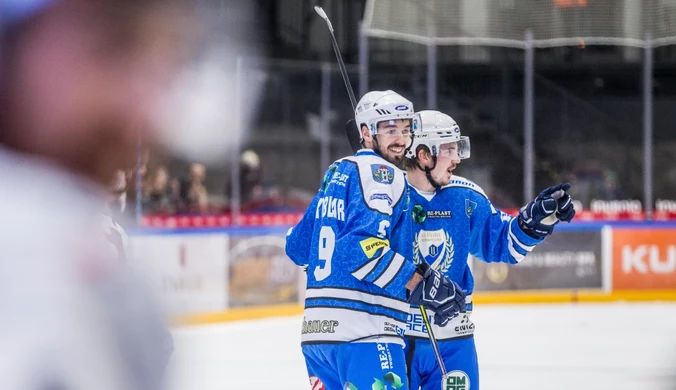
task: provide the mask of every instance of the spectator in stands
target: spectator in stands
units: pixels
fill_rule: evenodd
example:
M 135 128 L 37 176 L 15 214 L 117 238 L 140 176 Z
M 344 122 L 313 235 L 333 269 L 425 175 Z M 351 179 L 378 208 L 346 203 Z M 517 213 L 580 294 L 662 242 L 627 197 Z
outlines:
M 629 198 L 627 193 L 620 185 L 616 171 L 606 168 L 599 160 L 589 160 L 584 162 L 582 166 L 578 167 L 575 171 L 568 174 L 569 181 L 573 186 L 574 189 L 572 193 L 585 207 L 590 207 L 593 200 L 621 200 Z
M 247 203 L 261 197 L 263 193 L 261 172 L 260 165 L 260 159 L 257 153 L 250 149 L 248 149 L 241 153 L 240 160 L 240 179 L 241 197 L 242 203 Z
M 617 174 L 614 170 L 609 169 L 605 169 L 603 174 L 604 178 L 603 185 L 598 196 L 598 199 L 607 200 L 621 200 L 629 198 L 625 191 L 620 187 L 618 179 Z
M 176 205 L 171 205 L 169 194 L 169 176 L 165 166 L 158 166 L 152 173 L 148 181 L 144 183 L 143 194 L 143 212 L 146 214 L 167 213 L 171 213 L 175 212 Z
M 209 212 L 208 196 L 208 192 L 204 184 L 206 176 L 206 168 L 203 164 L 197 163 L 192 163 L 190 167 L 189 180 L 185 182 L 182 197 L 186 205 L 189 212 L 204 213 Z
M 185 211 L 186 207 L 185 202 L 182 197 L 182 184 L 179 178 L 174 177 L 170 179 L 168 192 L 169 204 L 172 205 L 174 213 Z

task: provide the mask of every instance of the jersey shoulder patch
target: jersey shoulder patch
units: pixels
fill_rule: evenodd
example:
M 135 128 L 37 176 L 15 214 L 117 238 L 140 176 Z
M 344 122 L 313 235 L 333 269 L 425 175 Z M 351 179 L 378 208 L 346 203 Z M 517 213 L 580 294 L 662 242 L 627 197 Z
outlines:
M 344 159 L 354 163 L 359 173 L 360 186 L 365 204 L 370 208 L 388 215 L 392 215 L 392 210 L 405 195 L 406 182 L 404 174 L 401 170 L 381 157 L 372 153 L 358 154 Z

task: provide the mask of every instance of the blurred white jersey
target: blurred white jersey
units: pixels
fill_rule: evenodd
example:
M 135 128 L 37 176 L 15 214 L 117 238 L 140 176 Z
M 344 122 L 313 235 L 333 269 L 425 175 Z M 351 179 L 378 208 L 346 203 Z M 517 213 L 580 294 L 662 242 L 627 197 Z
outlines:
M 113 326 L 122 357 L 123 364 L 132 382 L 132 390 L 157 390 L 162 388 L 164 374 L 169 358 L 173 351 L 173 339 L 167 325 L 159 294 L 159 288 L 151 279 L 152 275 L 149 269 L 144 268 L 131 252 L 128 243 L 128 235 L 109 209 L 102 214 L 103 229 L 107 239 L 111 258 L 116 259 L 120 268 L 115 274 L 115 288 L 102 290 L 100 296 L 109 308 L 108 317 Z
M 101 298 L 101 292 L 109 291 L 113 297 L 120 288 L 116 275 L 117 269 L 101 225 L 101 213 L 104 197 L 103 189 L 48 162 L 18 154 L 0 148 L 0 322 L 0 382 L 3 388 L 21 390 L 53 389 L 74 390 L 131 389 L 130 380 L 121 360 L 108 305 Z

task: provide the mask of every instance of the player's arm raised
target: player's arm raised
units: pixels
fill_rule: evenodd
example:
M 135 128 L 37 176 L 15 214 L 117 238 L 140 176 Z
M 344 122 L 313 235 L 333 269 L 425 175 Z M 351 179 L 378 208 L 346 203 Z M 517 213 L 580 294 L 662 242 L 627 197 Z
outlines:
M 574 215 L 574 210 L 570 201 L 570 195 L 564 194 L 571 186 L 561 184 L 549 188 L 543 191 L 532 201 L 522 208 L 518 216 L 514 217 L 494 208 L 488 199 L 481 193 L 475 193 L 468 206 L 471 214 L 470 224 L 471 228 L 470 253 L 475 256 L 485 261 L 494 262 L 517 263 L 524 259 L 546 236 L 552 234 L 554 226 L 558 222 L 557 215 L 562 215 L 560 208 L 565 214 L 561 220 L 570 221 Z M 562 198 L 552 196 L 555 192 L 560 190 L 564 193 Z

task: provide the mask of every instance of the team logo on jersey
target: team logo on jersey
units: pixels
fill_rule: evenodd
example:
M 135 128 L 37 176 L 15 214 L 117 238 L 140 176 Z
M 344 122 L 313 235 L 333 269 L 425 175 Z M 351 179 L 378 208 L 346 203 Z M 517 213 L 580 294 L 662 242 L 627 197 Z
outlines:
M 449 372 L 442 378 L 443 388 L 446 390 L 470 390 L 470 380 L 468 376 L 464 371 L 458 370 L 453 371 Z
M 386 184 L 391 184 L 394 179 L 394 169 L 388 166 L 380 164 L 372 164 L 371 166 L 373 179 L 378 182 Z
M 453 261 L 454 253 L 454 245 L 451 236 L 442 229 L 431 231 L 422 230 L 415 235 L 413 246 L 413 259 L 415 264 L 419 264 L 424 260 L 439 272 L 444 273 L 448 271 Z
M 477 206 L 477 203 L 468 199 L 465 199 L 465 207 L 466 215 L 470 218 Z

